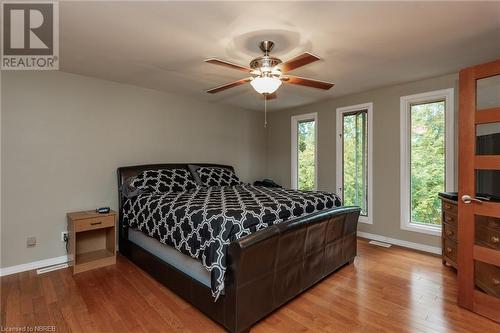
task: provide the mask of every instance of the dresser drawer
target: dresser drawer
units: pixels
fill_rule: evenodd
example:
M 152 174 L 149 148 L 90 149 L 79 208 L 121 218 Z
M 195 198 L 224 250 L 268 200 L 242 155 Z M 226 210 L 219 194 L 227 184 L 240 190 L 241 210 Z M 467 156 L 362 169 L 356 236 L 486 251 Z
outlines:
M 455 261 L 456 263 L 457 253 L 457 246 L 456 242 L 453 241 L 448 239 L 445 239 L 444 242 L 443 252 L 443 256 L 447 257 L 453 261 Z
M 457 242 L 457 231 L 456 226 L 447 223 L 443 223 L 443 236 L 446 239 L 453 240 L 451 241 Z
M 458 217 L 455 215 L 451 214 L 448 212 L 444 212 L 443 217 L 443 222 L 448 224 L 454 227 L 455 228 L 457 228 L 458 223 Z
M 475 284 L 481 289 L 487 293 L 496 297 L 500 298 L 500 267 L 499 267 L 482 262 L 478 261 L 475 261 Z
M 442 204 L 442 209 L 444 212 L 452 215 L 457 216 L 458 212 L 458 208 L 456 204 L 454 204 L 447 202 L 443 201 Z
M 478 245 L 487 247 L 496 250 L 500 250 L 500 232 L 499 230 L 482 226 L 477 226 L 475 233 L 475 243 Z
M 485 227 L 490 229 L 494 231 L 500 232 L 500 219 L 498 218 L 488 216 L 476 215 L 475 222 L 476 220 L 476 228 L 481 227 Z
M 108 227 L 113 227 L 115 224 L 115 216 L 102 216 L 104 217 L 100 217 L 85 219 L 74 221 L 74 224 L 75 232 L 79 232 L 84 231 L 91 230 Z

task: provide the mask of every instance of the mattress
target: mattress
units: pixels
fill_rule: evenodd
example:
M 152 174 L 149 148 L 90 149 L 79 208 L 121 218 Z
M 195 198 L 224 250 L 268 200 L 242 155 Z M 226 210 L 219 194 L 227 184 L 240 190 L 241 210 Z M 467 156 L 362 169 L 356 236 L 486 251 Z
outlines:
M 128 232 L 128 239 L 135 244 L 154 255 L 202 284 L 210 288 L 210 274 L 207 269 L 204 268 L 201 262 L 186 255 L 169 246 L 163 244 L 153 238 L 146 235 L 140 231 L 129 229 Z
M 210 284 L 213 295 L 216 299 L 224 289 L 227 253 L 230 242 L 275 224 L 304 217 L 322 211 L 332 210 L 341 205 L 339 197 L 332 193 L 313 191 L 300 191 L 278 188 L 268 188 L 249 185 L 238 185 L 234 186 L 223 186 L 203 187 L 181 192 L 155 193 L 144 193 L 125 201 L 122 210 L 124 224 L 145 234 L 199 261 L 210 274 Z

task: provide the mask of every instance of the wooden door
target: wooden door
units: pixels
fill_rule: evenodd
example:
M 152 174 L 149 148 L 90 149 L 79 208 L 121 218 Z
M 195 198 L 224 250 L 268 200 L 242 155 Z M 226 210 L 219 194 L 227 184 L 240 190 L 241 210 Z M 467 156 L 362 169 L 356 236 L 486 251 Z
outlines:
M 500 59 L 492 62 L 464 69 L 459 74 L 459 192 L 458 269 L 459 290 L 458 299 L 459 305 L 500 323 L 500 245 L 498 236 L 500 232 L 500 202 L 495 202 L 496 198 L 490 194 L 499 193 L 500 187 L 500 120 Z

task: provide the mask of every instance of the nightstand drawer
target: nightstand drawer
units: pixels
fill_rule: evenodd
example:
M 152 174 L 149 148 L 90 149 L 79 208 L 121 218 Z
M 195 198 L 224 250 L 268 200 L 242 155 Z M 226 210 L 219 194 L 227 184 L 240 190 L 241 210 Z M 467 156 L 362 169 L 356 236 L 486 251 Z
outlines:
M 115 224 L 115 216 L 105 216 L 101 217 L 98 217 L 80 220 L 74 221 L 75 227 L 75 232 L 78 232 L 91 230 L 108 227 L 113 227 Z

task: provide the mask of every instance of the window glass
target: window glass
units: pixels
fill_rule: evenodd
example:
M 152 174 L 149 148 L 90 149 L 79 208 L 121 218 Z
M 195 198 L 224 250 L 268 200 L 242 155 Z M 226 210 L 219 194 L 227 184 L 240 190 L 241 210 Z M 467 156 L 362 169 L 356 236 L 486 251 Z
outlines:
M 314 120 L 298 121 L 297 128 L 297 186 L 299 190 L 314 190 L 316 186 L 315 181 L 315 164 L 316 146 L 315 137 L 316 125 Z
M 411 105 L 410 148 L 411 219 L 412 223 L 441 225 L 441 212 L 440 201 L 436 194 L 445 190 L 445 172 L 446 168 L 445 161 L 445 112 L 446 108 L 445 101 L 437 101 L 433 102 Z
M 361 215 L 366 216 L 368 211 L 368 151 L 367 128 L 367 110 L 344 114 L 343 117 L 343 126 L 342 130 L 343 140 L 343 179 L 342 194 L 344 205 L 349 206 L 353 205 L 361 207 Z

